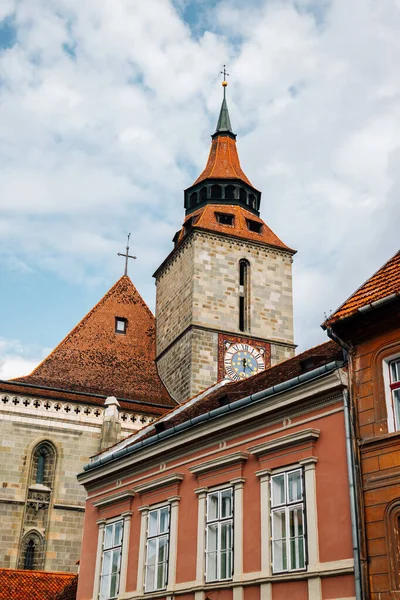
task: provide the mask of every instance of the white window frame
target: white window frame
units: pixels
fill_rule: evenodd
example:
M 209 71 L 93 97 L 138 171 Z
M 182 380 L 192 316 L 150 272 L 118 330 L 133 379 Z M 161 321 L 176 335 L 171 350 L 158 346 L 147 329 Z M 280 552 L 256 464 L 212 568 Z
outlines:
M 99 586 L 99 600 L 110 600 L 118 597 L 121 574 L 121 567 L 122 549 L 124 533 L 124 519 L 118 518 L 120 519 L 105 523 L 104 527 L 102 547 L 101 570 Z M 110 596 L 111 592 L 112 574 L 113 574 L 112 567 L 115 553 L 118 555 L 117 562 L 116 580 L 115 594 Z M 111 557 L 110 562 L 110 572 L 105 573 L 105 558 L 109 553 Z M 119 543 L 115 543 L 115 530 L 117 525 L 121 526 Z M 111 536 L 112 544 L 106 547 L 107 539 L 107 531 L 112 530 Z M 109 585 L 104 591 L 103 587 L 103 582 L 105 577 L 109 577 Z
M 233 576 L 234 552 L 233 539 L 234 541 L 234 490 L 232 486 L 222 488 L 209 491 L 206 497 L 206 525 L 205 570 L 205 577 L 206 583 L 221 581 L 231 580 Z M 225 516 L 222 515 L 222 495 L 230 492 L 231 511 L 229 515 Z M 221 566 L 223 553 L 230 557 L 230 570 L 225 578 L 221 576 Z M 227 526 L 230 527 L 230 546 L 225 549 L 221 549 L 222 537 L 222 529 Z M 216 555 L 217 562 L 216 567 L 216 577 L 211 577 L 208 566 L 209 558 L 212 554 Z M 218 499 L 218 514 L 213 519 L 210 509 L 210 503 L 211 497 L 217 495 Z M 217 528 L 217 540 L 216 549 L 210 550 L 210 534 L 211 528 Z
M 144 589 L 145 593 L 157 591 L 166 589 L 168 581 L 169 558 L 170 540 L 171 508 L 171 504 L 166 504 L 149 510 L 147 517 L 146 548 L 144 582 Z M 160 531 L 161 511 L 167 510 L 167 526 L 164 531 Z M 166 540 L 165 560 L 159 561 L 160 542 Z M 155 562 L 149 562 L 149 551 L 151 543 L 155 543 Z M 158 573 L 158 568 L 164 564 L 164 577 L 160 585 L 157 581 Z M 153 514 L 156 516 L 156 533 L 150 533 L 150 523 Z M 151 584 L 149 584 L 148 577 L 148 570 L 154 566 L 154 575 Z
M 306 521 L 304 469 L 302 468 L 293 468 L 287 470 L 278 472 L 271 475 L 270 484 L 270 509 L 272 572 L 273 574 L 297 571 L 304 571 L 307 567 Z M 289 484 L 288 484 L 289 476 L 295 473 L 300 473 L 301 496 L 292 500 L 288 497 Z M 302 535 L 290 536 L 290 516 L 298 509 L 301 511 Z M 284 497 L 282 502 L 276 502 L 273 491 L 275 480 L 284 477 Z M 284 514 L 285 532 L 285 536 L 278 536 L 275 527 L 275 514 Z M 297 540 L 296 551 L 296 555 L 297 563 L 300 563 L 300 557 L 303 556 L 303 566 L 293 565 L 290 549 L 290 544 L 292 539 Z M 282 562 L 282 568 L 278 567 L 277 548 L 278 543 L 283 543 L 285 550 L 281 550 L 280 562 Z M 283 567 L 286 560 L 286 568 Z
M 387 414 L 388 433 L 400 430 L 400 396 L 400 391 L 396 393 L 397 386 L 396 384 L 400 382 L 393 381 L 392 364 L 400 362 L 400 353 L 386 358 L 383 362 L 383 372 L 385 395 Z M 399 400 L 396 400 L 396 396 L 399 396 Z M 396 407 L 397 402 L 399 403 Z

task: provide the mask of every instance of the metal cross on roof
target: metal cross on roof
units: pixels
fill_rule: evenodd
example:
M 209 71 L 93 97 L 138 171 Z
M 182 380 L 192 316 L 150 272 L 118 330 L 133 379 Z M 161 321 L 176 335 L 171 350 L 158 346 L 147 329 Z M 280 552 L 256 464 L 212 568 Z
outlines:
M 224 81 L 226 81 L 226 77 L 229 76 L 229 73 L 226 72 L 226 66 L 224 63 L 223 67 L 223 71 L 220 71 L 221 75 L 222 73 L 224 77 Z
M 127 237 L 127 241 L 126 252 L 124 253 L 117 253 L 118 257 L 119 256 L 125 257 L 125 266 L 124 275 L 126 276 L 128 273 L 128 260 L 129 258 L 134 259 L 138 258 L 135 256 L 129 255 L 129 244 L 130 236 L 131 234 L 129 233 Z

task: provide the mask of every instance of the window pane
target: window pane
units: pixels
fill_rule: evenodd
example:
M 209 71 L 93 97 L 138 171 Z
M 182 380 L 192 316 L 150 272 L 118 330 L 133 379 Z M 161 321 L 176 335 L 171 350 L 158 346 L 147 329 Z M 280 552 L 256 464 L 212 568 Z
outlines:
M 272 506 L 280 505 L 285 503 L 285 478 L 284 474 L 272 477 L 271 485 L 272 489 Z
M 218 549 L 218 525 L 216 524 L 214 525 L 209 525 L 207 529 L 207 550 L 208 552 L 213 551 Z
M 288 474 L 288 502 L 298 501 L 302 499 L 302 490 L 301 471 L 295 471 Z
M 110 572 L 114 573 L 119 571 L 120 555 L 121 552 L 120 549 L 117 549 L 113 551 L 112 559 L 112 563 L 111 567 L 112 571 Z
M 101 577 L 100 596 L 100 600 L 107 600 L 109 597 L 110 579 L 112 578 L 108 575 Z
M 146 576 L 145 587 L 146 591 L 151 591 L 155 588 L 154 587 L 155 565 L 148 565 L 146 568 Z
M 286 517 L 284 509 L 283 511 L 274 511 L 272 520 L 273 528 L 273 539 L 276 540 L 281 539 L 286 537 Z
M 398 360 L 391 363 L 390 362 L 391 368 L 391 379 L 392 383 L 394 383 L 400 381 L 400 361 Z
M 159 533 L 165 533 L 168 531 L 169 523 L 169 507 L 165 507 L 165 508 L 160 509 L 160 528 Z
M 227 579 L 231 577 L 232 575 L 232 552 L 229 550 L 226 551 L 221 553 L 221 569 L 220 578 L 223 579 Z
M 213 581 L 217 579 L 217 552 L 207 553 L 207 563 L 206 567 L 207 577 L 207 581 Z
M 156 585 L 157 589 L 160 589 L 164 587 L 166 582 L 166 576 L 165 578 L 166 570 L 166 563 L 159 563 L 157 567 L 157 580 Z
M 232 545 L 232 524 L 229 522 L 225 523 L 221 523 L 221 550 L 231 549 Z
M 102 573 L 103 575 L 107 575 L 111 573 L 111 569 L 112 551 L 105 551 L 103 555 L 103 560 Z
M 218 517 L 218 492 L 214 493 L 208 494 L 208 502 L 207 519 L 208 521 L 217 519 Z
M 396 424 L 396 429 L 400 429 L 400 389 L 393 391 L 393 400 L 395 416 Z
M 107 549 L 112 547 L 113 545 L 113 524 L 105 526 L 104 541 L 104 548 Z
M 117 546 L 121 545 L 122 541 L 123 523 L 124 522 L 120 521 L 114 524 L 114 541 L 113 546 Z
M 232 516 L 232 490 L 230 489 L 222 491 L 221 496 L 221 518 L 229 517 Z
M 303 535 L 303 512 L 301 507 L 297 507 L 289 509 L 289 534 L 291 538 L 296 536 Z
M 158 534 L 157 519 L 158 511 L 150 511 L 149 514 L 148 535 L 150 536 L 154 536 Z
M 273 546 L 273 568 L 274 572 L 282 571 L 287 570 L 286 544 L 286 540 L 281 540 L 279 541 L 274 541 Z
M 290 560 L 291 564 L 290 569 L 297 569 L 304 568 L 305 565 L 304 560 L 304 537 L 297 537 L 299 538 L 294 538 L 290 540 Z
M 110 595 L 111 598 L 117 596 L 118 590 L 118 580 L 119 578 L 118 573 L 115 573 L 111 575 Z
M 168 544 L 168 540 L 167 536 L 159 539 L 158 560 L 158 562 L 165 562 L 167 559 Z
M 156 560 L 156 553 L 157 541 L 158 540 L 154 539 L 152 540 L 148 540 L 147 547 L 147 564 L 155 564 Z

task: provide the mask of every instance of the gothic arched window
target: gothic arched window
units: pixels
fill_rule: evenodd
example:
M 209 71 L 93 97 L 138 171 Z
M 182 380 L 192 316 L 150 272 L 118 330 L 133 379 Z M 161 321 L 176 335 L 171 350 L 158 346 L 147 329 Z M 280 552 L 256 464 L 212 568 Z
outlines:
M 239 331 L 248 331 L 250 327 L 250 263 L 246 259 L 241 259 L 239 262 Z
M 21 552 L 19 562 L 19 568 L 26 570 L 39 570 L 43 568 L 44 550 L 44 541 L 40 534 L 36 531 L 31 531 L 22 539 Z
M 40 484 L 52 489 L 53 484 L 56 460 L 56 452 L 54 446 L 50 442 L 46 441 L 37 445 L 32 454 L 32 468 L 30 480 L 32 485 L 35 484 Z

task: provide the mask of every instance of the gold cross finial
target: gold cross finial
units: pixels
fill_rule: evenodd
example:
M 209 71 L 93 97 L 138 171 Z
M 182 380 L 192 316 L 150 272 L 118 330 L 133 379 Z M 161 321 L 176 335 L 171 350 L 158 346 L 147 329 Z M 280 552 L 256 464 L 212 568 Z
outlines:
M 119 256 L 125 257 L 125 266 L 124 275 L 127 276 L 128 272 L 128 260 L 129 258 L 134 259 L 138 258 L 135 256 L 129 255 L 129 244 L 130 236 L 131 234 L 129 233 L 127 237 L 127 241 L 126 252 L 124 253 L 117 253 L 118 257 Z
M 223 77 L 222 86 L 225 87 L 229 84 L 228 83 L 226 79 L 228 75 L 229 77 L 229 73 L 226 72 L 226 66 L 224 63 L 223 67 L 223 71 L 220 71 L 221 74 L 223 74 Z

